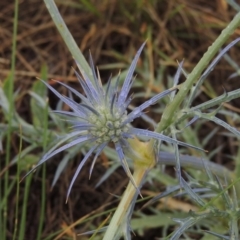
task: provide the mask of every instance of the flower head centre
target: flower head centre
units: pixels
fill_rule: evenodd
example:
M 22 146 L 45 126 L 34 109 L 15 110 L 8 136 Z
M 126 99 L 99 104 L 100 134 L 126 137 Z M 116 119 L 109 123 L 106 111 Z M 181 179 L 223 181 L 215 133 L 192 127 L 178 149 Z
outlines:
M 89 117 L 89 123 L 93 125 L 93 126 L 89 132 L 92 136 L 97 138 L 97 143 L 102 143 L 110 141 L 116 142 L 119 141 L 122 136 L 122 134 L 126 133 L 129 129 L 129 125 L 123 124 L 124 121 L 127 117 L 127 113 L 125 113 L 121 114 L 118 110 L 113 108 L 111 112 L 108 108 L 98 107 L 100 108 L 96 109 L 99 114 L 99 115 L 94 114 L 92 113 Z

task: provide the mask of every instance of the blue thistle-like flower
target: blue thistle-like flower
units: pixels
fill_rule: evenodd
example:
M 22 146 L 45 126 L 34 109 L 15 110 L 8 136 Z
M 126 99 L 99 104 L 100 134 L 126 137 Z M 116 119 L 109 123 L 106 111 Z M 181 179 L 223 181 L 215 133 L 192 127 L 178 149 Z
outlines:
M 130 125 L 132 121 L 143 114 L 143 110 L 152 105 L 171 92 L 177 89 L 177 87 L 164 91 L 156 95 L 139 106 L 135 108 L 132 112 L 128 113 L 127 109 L 132 99 L 132 95 L 128 96 L 133 82 L 133 74 L 141 52 L 145 44 L 143 44 L 138 51 L 133 60 L 127 74 L 120 92 L 118 90 L 119 76 L 115 84 L 112 83 L 110 78 L 105 89 L 103 88 L 99 73 L 96 74 L 92 58 L 90 54 L 90 63 L 93 75 L 94 82 L 91 81 L 85 73 L 81 70 L 81 76 L 75 71 L 77 77 L 84 91 L 85 96 L 66 84 L 59 82 L 58 83 L 64 86 L 72 93 L 81 99 L 81 103 L 75 102 L 72 98 L 62 95 L 46 82 L 42 81 L 55 95 L 72 109 L 72 112 L 64 111 L 55 111 L 55 112 L 75 119 L 71 121 L 74 130 L 65 137 L 71 141 L 56 149 L 55 148 L 46 153 L 32 171 L 58 153 L 80 143 L 90 143 L 91 147 L 82 160 L 75 173 L 70 184 L 67 194 L 67 199 L 69 195 L 74 182 L 82 168 L 92 153 L 96 152 L 90 170 L 90 176 L 97 158 L 102 151 L 110 142 L 114 144 L 116 152 L 123 168 L 129 178 L 136 188 L 136 186 L 124 154 L 124 149 L 130 147 L 127 140 L 136 136 L 151 138 L 179 145 L 197 148 L 193 146 L 173 139 L 158 133 L 147 130 L 135 128 Z

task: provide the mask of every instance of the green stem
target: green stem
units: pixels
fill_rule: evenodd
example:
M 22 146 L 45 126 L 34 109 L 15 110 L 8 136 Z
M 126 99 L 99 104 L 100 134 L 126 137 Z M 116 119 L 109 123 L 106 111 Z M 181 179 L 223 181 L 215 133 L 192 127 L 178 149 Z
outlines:
M 135 200 L 134 202 L 133 200 L 137 193 L 136 189 L 130 181 L 119 204 L 113 216 L 105 234 L 103 240 L 116 240 L 120 239 L 122 232 L 122 227 L 124 224 L 126 220 L 127 214 L 132 204 L 135 204 Z M 144 178 L 146 171 L 146 169 L 140 168 L 136 168 L 134 172 L 133 177 L 135 181 L 137 187 L 141 186 L 141 184 Z
M 31 185 L 33 175 L 32 174 L 26 178 L 24 192 L 23 198 L 23 202 L 21 212 L 21 221 L 20 225 L 19 232 L 18 240 L 24 240 L 24 236 L 26 229 L 27 222 L 26 219 L 27 213 L 28 201 L 29 193 Z
M 14 99 L 13 95 L 14 89 L 14 79 L 15 71 L 16 55 L 17 39 L 18 17 L 18 0 L 15 0 L 14 7 L 13 31 L 12 43 L 11 64 L 11 71 L 8 78 L 7 83 L 8 87 L 7 91 L 7 95 L 9 103 L 9 110 L 7 118 L 8 118 L 7 143 L 6 146 L 6 151 L 5 166 L 9 166 L 11 152 L 12 124 L 13 115 L 14 109 Z M 0 212 L 0 233 L 1 239 L 5 239 L 7 234 L 8 208 L 8 201 L 7 199 L 8 195 L 6 195 L 6 204 L 4 205 L 3 212 L 3 220 L 2 217 L 2 212 Z M 7 193 L 10 186 L 9 185 L 9 173 L 7 170 L 4 175 L 4 193 Z M 0 194 L 0 200 L 2 197 L 1 192 Z M 0 181 L 0 189 L 2 183 Z M 2 167 L 0 163 L 0 168 Z
M 43 166 L 42 175 L 42 180 L 41 199 L 41 209 L 40 213 L 38 229 L 37 234 L 37 238 L 35 239 L 39 240 L 41 239 L 44 221 L 45 216 L 46 200 L 46 165 L 44 162 Z M 44 128 L 43 135 L 43 150 L 45 151 L 47 147 L 48 139 L 48 100 L 46 100 L 46 105 L 44 109 L 43 116 L 44 116 L 43 123 L 43 130 Z M 43 77 L 46 78 L 46 76 Z
M 171 103 L 168 105 L 163 113 L 161 120 L 158 125 L 156 129 L 156 132 L 161 132 L 165 130 L 173 121 L 175 116 L 175 113 L 180 105 L 183 101 L 191 88 L 196 81 L 197 81 L 199 77 L 202 72 L 222 46 L 226 42 L 229 37 L 239 25 L 240 23 L 240 12 L 239 12 L 230 23 L 222 32 L 212 45 L 211 45 L 198 63 L 193 70 L 188 76 L 186 80 L 182 85 L 178 93 Z
M 209 161 L 209 160 L 198 157 L 191 156 L 185 155 L 180 155 L 180 161 L 181 167 L 193 169 L 200 170 L 204 171 L 206 167 L 214 174 L 220 178 L 226 178 L 226 180 L 230 182 L 234 179 L 236 175 L 234 173 L 223 166 L 219 164 L 212 162 Z M 158 164 L 162 165 L 171 166 L 175 166 L 176 164 L 176 158 L 174 153 L 164 152 L 161 151 L 159 155 L 159 159 Z
M 59 12 L 56 5 L 53 0 L 44 0 L 44 1 L 49 12 L 52 18 L 52 19 L 57 27 L 59 32 L 72 55 L 72 57 L 76 60 L 79 65 L 80 70 L 85 73 L 88 77 L 90 79 L 93 81 L 93 77 L 92 72 L 90 67 L 78 46 L 73 38 Z
M 22 148 L 22 131 L 20 127 L 20 137 L 19 152 L 17 164 L 17 177 L 16 175 L 17 183 L 16 200 L 16 205 L 15 216 L 14 233 L 13 238 L 11 239 L 15 240 L 17 236 L 18 227 L 19 223 L 18 218 L 19 212 L 19 208 L 20 200 L 19 202 L 20 196 L 19 198 L 20 194 L 19 196 L 20 190 L 20 163 Z

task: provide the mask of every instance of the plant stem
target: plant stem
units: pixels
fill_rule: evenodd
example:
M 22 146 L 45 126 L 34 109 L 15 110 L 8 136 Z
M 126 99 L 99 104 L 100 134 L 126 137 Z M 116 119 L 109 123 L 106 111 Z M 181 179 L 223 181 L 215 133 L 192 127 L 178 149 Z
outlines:
M 129 183 L 119 204 L 113 216 L 105 234 L 103 240 L 118 240 L 121 236 L 122 225 L 125 223 L 128 211 L 129 211 L 130 207 L 133 207 L 133 203 L 135 206 L 135 201 L 133 201 L 134 198 L 138 193 L 137 189 L 133 186 L 132 182 L 129 182 Z M 147 170 L 144 168 L 136 168 L 133 175 L 134 181 L 135 179 L 136 186 L 140 188 L 145 176 Z
M 41 197 L 41 212 L 40 212 L 38 228 L 37 235 L 37 240 L 40 240 L 42 236 L 44 220 L 45 216 L 46 200 L 46 164 L 43 164 L 42 175 Z M 47 141 L 48 135 L 48 99 L 46 99 L 46 106 L 44 107 L 43 116 L 43 141 L 42 146 L 43 144 L 43 149 L 46 151 L 48 139 Z M 42 73 L 43 80 L 44 79 L 46 79 L 46 77 L 44 73 Z
M 5 166 L 9 166 L 11 151 L 12 126 L 12 122 L 14 111 L 14 80 L 16 60 L 17 37 L 18 23 L 18 8 L 19 4 L 18 0 L 14 0 L 14 7 L 13 30 L 12 42 L 11 65 L 11 70 L 7 80 L 7 95 L 6 93 L 9 103 L 9 110 L 7 114 L 8 125 L 7 136 L 6 150 Z M 0 199 L 1 202 L 3 198 L 7 198 L 3 208 L 3 211 L 1 207 L 0 208 L 0 238 L 2 239 L 6 239 L 7 235 L 8 212 L 8 192 L 10 189 L 11 184 L 9 185 L 10 180 L 9 177 L 9 171 L 6 171 L 4 175 L 4 184 L 3 197 L 2 195 L 2 191 L 0 188 Z M 2 168 L 1 161 L 0 162 L 0 169 Z M 0 187 L 1 189 L 1 185 L 2 183 L 0 178 L 0 180 Z
M 44 1 L 49 12 L 52 18 L 52 19 L 57 27 L 59 32 L 72 55 L 72 56 L 76 61 L 79 65 L 80 70 L 85 73 L 88 77 L 89 79 L 93 81 L 93 77 L 91 69 L 81 51 L 73 38 L 59 12 L 56 5 L 53 0 L 44 0 Z
M 161 120 L 158 125 L 156 129 L 156 132 L 161 132 L 165 130 L 173 121 L 175 116 L 175 113 L 180 105 L 183 101 L 191 88 L 196 81 L 197 81 L 199 77 L 202 72 L 222 46 L 226 42 L 229 37 L 239 25 L 240 23 L 240 12 L 239 12 L 230 23 L 221 33 L 219 36 L 215 41 L 208 49 L 201 59 L 190 74 L 188 76 L 186 80 L 182 85 L 178 93 L 173 100 L 166 108 L 163 113 Z
M 199 157 L 184 155 L 180 155 L 180 163 L 182 167 L 187 168 L 195 169 L 204 171 L 206 167 L 214 174 L 218 177 L 221 178 L 225 178 L 228 182 L 232 181 L 237 175 L 233 172 L 221 165 Z M 175 166 L 176 164 L 176 158 L 174 153 L 165 152 L 161 151 L 159 154 L 159 159 L 158 164 L 162 165 L 171 166 Z

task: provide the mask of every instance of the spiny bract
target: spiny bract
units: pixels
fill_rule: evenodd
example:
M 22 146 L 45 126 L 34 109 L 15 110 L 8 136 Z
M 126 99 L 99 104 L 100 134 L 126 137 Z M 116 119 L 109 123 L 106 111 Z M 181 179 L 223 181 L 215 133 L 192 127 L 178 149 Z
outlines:
M 139 106 L 135 108 L 132 112 L 128 113 L 127 109 L 132 99 L 132 95 L 128 97 L 133 81 L 133 74 L 141 52 L 145 44 L 143 44 L 138 51 L 133 60 L 127 74 L 122 87 L 118 92 L 119 75 L 115 84 L 112 83 L 110 78 L 105 89 L 102 85 L 99 73 L 96 74 L 92 58 L 90 54 L 90 63 L 94 81 L 89 79 L 85 72 L 81 71 L 81 76 L 75 71 L 76 75 L 84 91 L 85 96 L 66 84 L 58 82 L 69 90 L 71 94 L 74 94 L 81 99 L 81 103 L 77 103 L 70 97 L 63 96 L 47 83 L 42 81 L 55 95 L 72 109 L 72 112 L 62 111 L 55 111 L 56 113 L 64 115 L 69 118 L 74 130 L 66 136 L 68 143 L 58 148 L 53 148 L 47 152 L 31 172 L 54 155 L 75 145 L 86 142 L 90 143 L 91 147 L 79 165 L 68 189 L 67 197 L 68 197 L 74 182 L 86 161 L 93 152 L 96 152 L 90 170 L 91 175 L 96 159 L 104 148 L 111 142 L 114 144 L 116 152 L 123 168 L 127 175 L 135 186 L 134 180 L 130 171 L 124 155 L 124 149 L 130 147 L 128 143 L 127 139 L 138 136 L 152 138 L 159 140 L 184 146 L 192 146 L 155 132 L 147 130 L 132 127 L 131 123 L 135 118 L 140 117 L 145 109 L 176 89 L 176 87 L 162 92 L 156 95 Z

